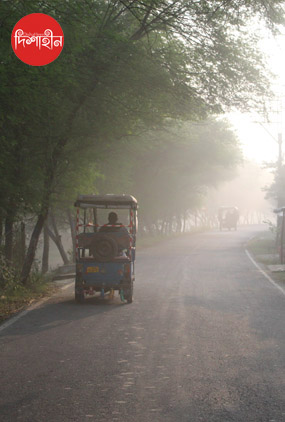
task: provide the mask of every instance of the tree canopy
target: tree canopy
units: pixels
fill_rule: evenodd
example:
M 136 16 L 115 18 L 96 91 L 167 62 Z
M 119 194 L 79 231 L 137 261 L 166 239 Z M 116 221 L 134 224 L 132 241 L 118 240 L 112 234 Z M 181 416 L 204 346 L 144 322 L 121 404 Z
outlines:
M 92 169 L 95 163 L 104 160 L 113 146 L 124 138 L 130 141 L 145 131 L 156 130 L 170 120 L 198 121 L 214 113 L 219 113 L 232 106 L 243 108 L 256 106 L 268 92 L 268 82 L 262 58 L 256 47 L 256 40 L 247 30 L 252 19 L 261 19 L 273 30 L 284 23 L 284 2 L 280 0 L 252 0 L 216 1 L 154 0 L 139 1 L 127 0 L 63 0 L 25 0 L 1 1 L 0 10 L 0 51 L 1 103 L 0 107 L 1 147 L 0 171 L 1 189 L 1 218 L 11 220 L 9 224 L 27 213 L 35 213 L 38 217 L 31 246 L 28 250 L 23 279 L 27 277 L 39 236 L 54 194 L 66 187 L 66 178 L 62 176 L 64 171 L 74 171 L 73 182 L 83 162 Z M 65 39 L 64 49 L 56 61 L 44 67 L 29 66 L 18 60 L 11 48 L 11 32 L 17 21 L 27 14 L 35 12 L 45 13 L 55 18 L 63 28 Z M 172 154 L 179 160 L 179 147 Z M 159 146 L 162 156 L 165 148 L 162 142 Z

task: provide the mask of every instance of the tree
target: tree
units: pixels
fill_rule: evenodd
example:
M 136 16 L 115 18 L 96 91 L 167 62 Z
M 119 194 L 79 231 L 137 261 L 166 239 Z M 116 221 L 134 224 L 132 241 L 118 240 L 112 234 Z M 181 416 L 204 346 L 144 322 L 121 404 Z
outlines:
M 132 145 L 122 142 L 114 149 L 113 153 L 103 165 L 106 173 L 105 179 L 98 181 L 97 185 L 102 193 L 112 192 L 120 194 L 128 191 L 138 198 L 140 205 L 140 226 L 145 226 L 149 231 L 153 225 L 162 230 L 167 226 L 167 222 L 175 221 L 182 230 L 182 221 L 190 210 L 194 211 L 201 204 L 202 198 L 206 196 L 207 187 L 217 185 L 228 176 L 224 169 L 230 169 L 234 167 L 240 162 L 241 156 L 237 140 L 227 123 L 223 121 L 209 120 L 209 121 L 197 124 L 169 122 L 167 130 L 150 131 L 136 138 Z
M 261 0 L 249 2 L 244 0 L 207 2 L 201 1 L 196 2 L 153 0 L 135 2 L 131 0 L 100 0 L 70 1 L 49 0 L 45 2 L 29 1 L 1 2 L 1 19 L 0 34 L 3 41 L 1 45 L 1 93 L 5 99 L 1 107 L 4 117 L 0 122 L 5 155 L 0 174 L 4 193 L 1 213 L 6 220 L 7 230 L 13 226 L 13 221 L 25 212 L 37 213 L 37 220 L 31 239 L 22 271 L 22 281 L 26 282 L 32 265 L 39 236 L 47 216 L 53 194 L 59 183 L 61 171 L 66 159 L 73 160 L 75 156 L 67 155 L 70 143 L 79 138 L 82 143 L 82 151 L 92 138 L 97 149 L 108 151 L 108 147 L 125 135 L 157 126 L 167 118 L 198 119 L 212 112 L 220 111 L 232 104 L 241 107 L 256 104 L 266 92 L 266 81 L 263 63 L 255 48 L 254 43 L 240 28 L 244 27 L 250 16 L 261 15 L 273 27 L 283 21 L 282 2 L 274 0 L 265 5 Z M 42 68 L 29 67 L 20 62 L 14 55 L 10 46 L 10 36 L 13 25 L 23 16 L 36 10 L 55 17 L 62 25 L 66 40 L 63 52 L 55 62 Z M 19 167 L 18 154 L 24 159 L 24 165 Z

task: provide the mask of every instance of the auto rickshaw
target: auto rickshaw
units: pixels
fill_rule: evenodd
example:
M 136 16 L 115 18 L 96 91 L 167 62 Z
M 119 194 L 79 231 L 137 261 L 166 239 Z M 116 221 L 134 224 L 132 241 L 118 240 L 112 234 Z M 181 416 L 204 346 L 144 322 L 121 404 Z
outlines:
M 75 302 L 83 302 L 87 295 L 94 295 L 99 292 L 102 298 L 107 294 L 112 298 L 117 290 L 122 301 L 133 302 L 133 285 L 135 278 L 135 256 L 137 221 L 137 201 L 132 195 L 121 195 L 108 194 L 104 195 L 79 195 L 74 205 L 77 209 L 76 234 L 76 267 Z M 110 215 L 118 217 L 122 222 L 113 221 L 110 223 Z
M 231 230 L 232 228 L 237 231 L 237 225 L 239 217 L 239 213 L 238 208 L 233 206 L 229 207 L 224 206 L 219 208 L 218 212 L 218 216 L 220 232 L 224 228 Z

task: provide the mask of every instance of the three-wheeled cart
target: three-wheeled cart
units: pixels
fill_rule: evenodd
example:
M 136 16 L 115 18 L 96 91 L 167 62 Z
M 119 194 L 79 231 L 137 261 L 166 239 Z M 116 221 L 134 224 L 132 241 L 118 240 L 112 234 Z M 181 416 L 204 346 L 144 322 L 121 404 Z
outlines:
M 229 207 L 224 206 L 219 208 L 218 212 L 219 228 L 221 232 L 224 228 L 230 230 L 232 229 L 237 230 L 237 225 L 239 218 L 239 213 L 238 208 L 233 206 Z
M 75 298 L 76 302 L 83 302 L 87 295 L 93 295 L 99 293 L 103 297 L 107 294 L 111 297 L 118 291 L 122 301 L 133 302 L 133 286 L 135 278 L 135 256 L 137 221 L 137 201 L 132 195 L 119 195 L 107 194 L 105 195 L 79 195 L 75 203 L 77 210 L 76 233 L 76 267 Z M 111 214 L 116 214 L 118 221 L 111 225 L 108 219 Z

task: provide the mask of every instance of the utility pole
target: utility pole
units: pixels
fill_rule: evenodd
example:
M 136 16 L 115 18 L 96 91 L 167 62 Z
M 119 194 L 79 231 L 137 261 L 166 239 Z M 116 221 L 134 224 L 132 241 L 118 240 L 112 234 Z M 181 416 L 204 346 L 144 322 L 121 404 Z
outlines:
M 278 171 L 281 171 L 283 158 L 282 157 L 282 133 L 278 133 L 278 144 L 279 148 L 278 161 Z
M 282 170 L 283 161 L 282 152 L 282 133 L 278 133 L 278 151 L 277 170 L 277 184 L 279 185 L 281 180 Z M 279 208 L 285 206 L 285 204 L 281 203 L 282 201 L 282 197 L 280 194 L 280 188 L 278 185 L 277 190 L 277 207 Z
M 281 186 L 282 182 L 282 169 L 283 163 L 282 142 L 283 144 L 282 131 L 283 127 L 282 123 L 282 119 L 284 111 L 283 102 L 284 96 L 280 96 L 275 99 L 275 106 L 264 107 L 263 114 L 264 112 L 265 122 L 256 121 L 278 145 L 278 156 L 276 162 L 275 182 L 276 186 L 276 200 L 278 209 L 285 207 L 284 199 L 284 195 L 282 195 L 282 190 Z M 281 240 L 285 239 L 285 225 L 282 218 L 285 218 L 285 214 L 277 213 L 276 226 L 276 246 L 280 245 Z M 279 130 L 277 134 L 277 138 L 271 131 L 266 128 L 265 124 L 274 124 L 279 126 Z M 285 257 L 283 257 L 283 244 L 281 248 L 282 254 L 281 261 L 285 260 Z M 273 114 L 275 116 L 273 120 L 272 118 Z
M 277 205 L 278 209 L 280 209 L 285 206 L 285 205 L 282 198 L 281 192 L 282 174 L 282 166 L 283 162 L 282 153 L 282 133 L 278 133 L 278 150 L 277 173 L 276 181 L 277 187 Z M 284 227 L 284 212 L 281 213 L 277 213 L 277 220 L 276 222 L 277 226 L 276 241 L 276 245 L 280 245 L 280 254 L 281 262 L 283 265 L 284 258 L 283 249 Z

